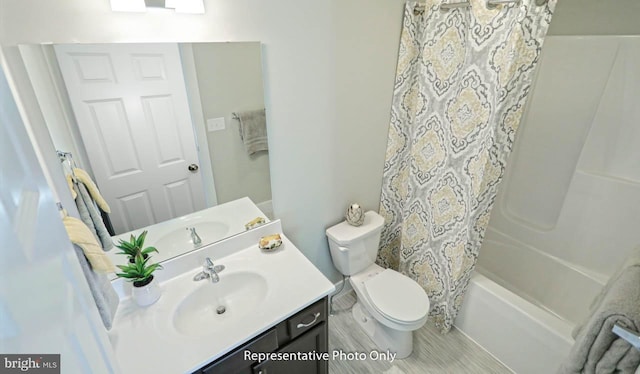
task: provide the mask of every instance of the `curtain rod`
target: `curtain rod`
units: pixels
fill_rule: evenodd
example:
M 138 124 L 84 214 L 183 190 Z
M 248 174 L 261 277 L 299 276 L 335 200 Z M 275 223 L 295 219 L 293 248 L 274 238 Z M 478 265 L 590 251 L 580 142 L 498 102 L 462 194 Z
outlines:
M 440 5 L 440 10 L 446 10 L 458 8 L 466 8 L 471 6 L 470 0 L 461 1 L 448 3 L 442 2 Z M 521 0 L 487 0 L 487 6 L 491 8 L 501 5 L 516 3 L 520 3 Z M 421 3 L 417 3 L 413 10 L 417 14 L 423 12 L 426 4 Z M 535 0 L 535 4 L 539 6 L 545 5 L 549 0 Z

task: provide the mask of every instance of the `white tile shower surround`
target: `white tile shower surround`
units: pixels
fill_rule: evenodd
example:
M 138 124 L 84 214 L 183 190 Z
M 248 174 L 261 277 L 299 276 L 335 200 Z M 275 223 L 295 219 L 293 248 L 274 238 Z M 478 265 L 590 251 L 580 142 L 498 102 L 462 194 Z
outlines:
M 546 39 L 542 57 L 535 83 L 493 212 L 478 262 L 480 272 L 573 325 L 585 317 L 592 299 L 608 278 L 640 242 L 640 231 L 636 228 L 640 219 L 640 137 L 640 105 L 640 72 L 637 68 L 640 57 L 640 36 L 551 36 Z
M 391 362 L 383 360 L 330 360 L 329 365 L 329 372 L 333 374 L 354 374 L 358 373 L 369 374 L 375 373 L 396 374 L 423 374 L 427 373 L 440 374 L 496 374 L 512 372 L 478 345 L 454 328 L 447 335 L 443 335 L 428 321 L 422 328 L 414 332 L 414 351 L 408 358 Z M 330 352 L 335 350 L 346 352 L 363 352 L 367 354 L 373 350 L 378 351 L 374 343 L 364 332 L 352 317 L 351 308 L 355 301 L 355 294 L 351 291 L 335 298 L 334 315 L 330 317 L 329 332 L 329 346 Z

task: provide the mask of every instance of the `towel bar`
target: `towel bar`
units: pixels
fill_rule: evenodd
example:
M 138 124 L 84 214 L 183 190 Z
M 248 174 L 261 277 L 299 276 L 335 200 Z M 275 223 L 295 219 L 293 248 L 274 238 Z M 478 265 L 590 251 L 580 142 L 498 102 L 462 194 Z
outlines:
M 471 6 L 471 3 L 468 1 L 460 1 L 462 2 L 447 3 L 443 3 L 440 5 L 440 9 L 443 10 L 447 10 L 457 8 L 467 8 Z
M 640 337 L 638 333 L 625 328 L 618 325 L 614 325 L 612 332 L 628 342 L 636 349 L 640 350 Z
M 458 8 L 467 8 L 472 6 L 469 0 L 462 0 L 464 1 L 448 2 L 450 3 L 442 2 L 440 5 L 440 10 L 448 10 Z M 522 0 L 487 0 L 487 7 L 490 9 L 494 8 L 500 5 L 511 4 L 513 3 L 518 4 Z M 424 13 L 425 8 L 425 4 L 421 3 L 416 3 L 414 10 L 414 14 L 417 15 Z M 548 0 L 536 0 L 536 5 L 541 6 L 546 4 Z

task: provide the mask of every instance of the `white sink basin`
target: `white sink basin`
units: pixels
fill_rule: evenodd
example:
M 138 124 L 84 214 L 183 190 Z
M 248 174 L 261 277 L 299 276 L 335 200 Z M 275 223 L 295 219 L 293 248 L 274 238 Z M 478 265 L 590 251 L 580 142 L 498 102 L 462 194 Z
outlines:
M 252 272 L 241 271 L 229 273 L 223 271 L 219 275 L 221 280 L 215 284 L 208 280 L 203 280 L 194 285 L 194 290 L 187 294 L 179 304 L 173 315 L 173 324 L 177 331 L 186 335 L 201 336 L 219 333 L 223 330 L 233 328 L 236 323 L 241 323 L 247 316 L 259 314 L 259 309 L 267 297 L 267 281 L 262 275 Z M 224 312 L 220 313 L 223 308 Z
M 226 236 L 229 231 L 229 226 L 223 222 L 207 221 L 201 222 L 185 222 L 184 226 L 173 229 L 156 240 L 148 244 L 157 248 L 162 253 L 183 253 L 184 251 L 193 249 L 216 241 Z M 201 239 L 201 244 L 198 246 L 194 246 L 190 232 L 186 227 L 194 227 L 198 235 Z

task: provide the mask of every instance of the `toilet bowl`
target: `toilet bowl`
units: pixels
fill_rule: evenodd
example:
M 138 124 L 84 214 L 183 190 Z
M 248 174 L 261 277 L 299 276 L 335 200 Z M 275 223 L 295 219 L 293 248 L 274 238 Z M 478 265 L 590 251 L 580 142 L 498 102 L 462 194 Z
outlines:
M 327 229 L 332 259 L 339 271 L 346 275 L 350 276 L 349 281 L 356 293 L 357 301 L 352 310 L 353 317 L 366 333 L 381 350 L 388 350 L 397 354 L 396 358 L 405 358 L 411 354 L 413 347 L 412 332 L 423 326 L 427 319 L 430 306 L 426 291 L 413 280 L 391 269 L 385 269 L 375 264 L 382 225 L 384 221 L 382 217 L 372 211 L 365 213 L 365 220 L 362 226 L 355 227 L 344 222 Z
M 429 308 L 429 301 L 423 289 L 415 282 L 409 278 L 391 269 L 386 269 L 374 264 L 362 272 L 350 277 L 350 283 L 356 293 L 357 301 L 352 312 L 355 319 L 381 350 L 389 350 L 396 353 L 398 358 L 405 358 L 411 354 L 413 347 L 413 341 L 412 332 L 423 326 L 427 320 Z

